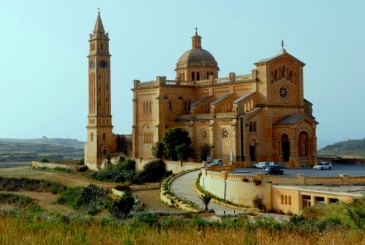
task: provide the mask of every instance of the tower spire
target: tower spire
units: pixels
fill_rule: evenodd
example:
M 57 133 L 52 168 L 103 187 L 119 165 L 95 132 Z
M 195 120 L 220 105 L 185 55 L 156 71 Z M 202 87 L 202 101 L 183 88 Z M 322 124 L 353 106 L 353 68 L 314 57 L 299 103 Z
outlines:
M 102 21 L 100 15 L 100 8 L 98 8 L 98 14 L 94 29 L 93 34 L 105 34 L 105 32 Z

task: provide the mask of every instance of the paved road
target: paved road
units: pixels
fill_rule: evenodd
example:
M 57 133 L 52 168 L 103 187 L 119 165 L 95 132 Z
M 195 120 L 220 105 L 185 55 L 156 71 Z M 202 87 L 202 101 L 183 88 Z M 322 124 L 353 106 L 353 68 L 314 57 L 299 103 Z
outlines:
M 177 178 L 171 183 L 170 187 L 175 194 L 179 197 L 181 198 L 185 198 L 199 205 L 199 206 L 202 210 L 205 207 L 203 203 L 200 199 L 197 193 L 194 191 L 193 186 L 195 183 L 197 178 L 200 171 L 200 170 L 192 172 L 191 172 L 181 176 Z M 210 209 L 214 209 L 216 213 L 217 214 L 221 215 L 225 213 L 226 214 L 231 214 L 238 213 L 238 211 L 218 204 L 211 202 L 208 207 Z
M 350 176 L 361 176 L 365 175 L 365 165 L 353 165 L 337 164 L 333 164 L 333 166 L 332 170 L 314 170 L 311 168 L 304 168 L 290 169 L 284 168 L 284 176 L 297 176 L 297 174 L 303 174 L 306 176 L 312 176 L 312 177 L 316 176 L 333 177 L 337 177 L 341 174 L 346 174 Z M 261 173 L 265 174 L 263 169 L 249 168 L 237 168 L 235 172 L 237 173 L 241 173 L 245 175 L 254 175 L 257 173 Z
M 193 187 L 199 174 L 200 170 L 198 170 L 181 176 L 177 178 L 171 183 L 170 187 L 177 196 L 181 198 L 185 198 L 196 203 L 204 210 L 204 204 L 200 199 L 198 195 L 194 190 Z M 216 215 L 224 215 L 224 214 L 228 215 L 241 213 L 245 213 L 245 211 L 232 209 L 215 203 L 211 202 L 208 207 L 210 209 L 214 209 Z M 272 217 L 279 221 L 284 220 L 288 220 L 290 216 L 266 213 L 262 215 L 268 217 Z

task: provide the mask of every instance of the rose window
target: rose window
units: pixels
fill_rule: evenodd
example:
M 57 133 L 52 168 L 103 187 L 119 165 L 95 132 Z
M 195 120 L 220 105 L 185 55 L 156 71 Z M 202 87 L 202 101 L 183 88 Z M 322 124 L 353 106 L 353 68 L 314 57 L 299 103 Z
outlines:
M 289 93 L 288 89 L 285 87 L 281 87 L 278 92 L 280 97 L 284 99 L 288 97 L 288 93 Z
M 207 139 L 207 131 L 205 129 L 201 129 L 200 134 L 202 139 L 205 140 Z
M 224 139 L 228 139 L 229 137 L 229 133 L 228 129 L 224 128 L 223 128 L 221 132 L 222 138 Z

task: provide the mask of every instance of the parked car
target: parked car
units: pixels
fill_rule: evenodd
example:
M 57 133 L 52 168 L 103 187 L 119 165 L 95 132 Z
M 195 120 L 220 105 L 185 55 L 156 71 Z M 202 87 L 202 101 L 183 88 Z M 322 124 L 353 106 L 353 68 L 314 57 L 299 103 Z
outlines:
M 261 162 L 254 164 L 253 167 L 256 168 L 264 169 L 265 168 L 268 166 L 279 167 L 279 164 L 276 162 Z
M 276 162 L 269 162 L 269 166 L 275 167 L 279 168 L 279 164 Z
M 253 167 L 256 168 L 264 169 L 268 164 L 268 162 L 260 162 L 255 164 L 254 163 Z
M 328 162 L 320 162 L 312 168 L 315 170 L 322 170 L 326 169 L 331 170 L 332 168 L 332 164 Z
M 269 175 L 275 175 L 280 174 L 278 175 L 283 175 L 284 171 L 280 169 L 277 167 L 271 166 L 269 166 L 265 168 L 265 175 L 271 174 Z
M 213 159 L 211 163 L 210 161 L 210 165 L 213 166 L 222 166 L 223 164 L 223 163 L 222 159 Z

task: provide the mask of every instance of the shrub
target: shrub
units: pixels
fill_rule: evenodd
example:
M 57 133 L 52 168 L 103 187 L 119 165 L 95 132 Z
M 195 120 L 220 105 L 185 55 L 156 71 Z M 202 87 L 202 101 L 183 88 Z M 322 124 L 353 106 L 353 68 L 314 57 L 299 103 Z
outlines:
M 49 163 L 48 159 L 44 157 L 40 160 L 40 162 L 45 163 Z
M 355 198 L 351 203 L 346 203 L 344 204 L 346 208 L 346 213 L 347 215 L 357 228 L 361 229 L 365 229 L 365 195 L 359 198 Z
M 161 141 L 156 142 L 152 147 L 151 150 L 152 151 L 152 155 L 156 158 L 162 158 L 164 155 L 164 148 L 165 146 L 163 142 Z
M 212 198 L 212 194 L 211 196 L 208 192 L 208 194 L 204 194 L 204 195 L 198 197 L 203 201 L 203 202 L 205 206 L 205 207 L 204 211 L 208 211 L 208 206 Z
M 144 182 L 159 182 L 163 178 L 166 171 L 166 165 L 164 161 L 162 160 L 156 160 L 150 162 L 145 165 L 143 170 L 138 174 L 138 177 L 139 181 Z
M 107 198 L 108 190 L 106 190 L 101 187 L 97 186 L 93 184 L 88 185 L 90 186 L 85 187 L 82 191 L 81 195 L 78 198 L 77 202 L 77 206 L 79 207 L 87 205 L 98 208 L 104 206 L 107 202 Z
M 134 200 L 133 196 L 129 193 L 126 193 L 125 195 L 118 200 L 116 200 L 110 201 L 109 205 L 109 212 L 115 217 L 120 219 L 122 218 L 126 218 L 132 209 L 134 205 Z
M 198 152 L 199 162 L 207 161 L 207 158 L 210 154 L 213 147 L 208 143 L 204 143 L 200 145 L 199 148 Z
M 60 204 L 66 205 L 71 207 L 75 209 L 79 209 L 78 200 L 83 190 L 83 188 L 81 187 L 78 187 L 74 188 L 68 188 L 63 192 L 62 192 L 60 197 L 58 198 L 57 202 Z
M 156 214 L 148 213 L 145 213 L 138 215 L 136 220 L 137 220 L 138 223 L 142 223 L 146 224 L 150 226 L 152 226 L 158 223 L 159 220 L 157 215 Z
M 192 157 L 193 155 L 193 148 L 189 145 L 184 143 L 184 144 L 179 145 L 175 147 L 175 150 L 177 154 L 178 160 L 183 161 L 187 161 L 188 157 Z
M 264 209 L 263 198 L 263 196 L 262 195 L 258 195 L 257 193 L 253 199 L 253 206 L 256 208 L 260 209 Z
M 81 158 L 77 163 L 77 165 L 84 165 L 84 158 Z
M 102 171 L 98 172 L 94 172 L 91 176 L 91 178 L 97 180 L 101 181 L 120 182 L 130 182 L 132 183 L 136 181 L 137 175 L 135 171 L 135 161 L 131 159 L 123 159 L 123 161 L 115 165 L 110 165 L 105 169 Z

